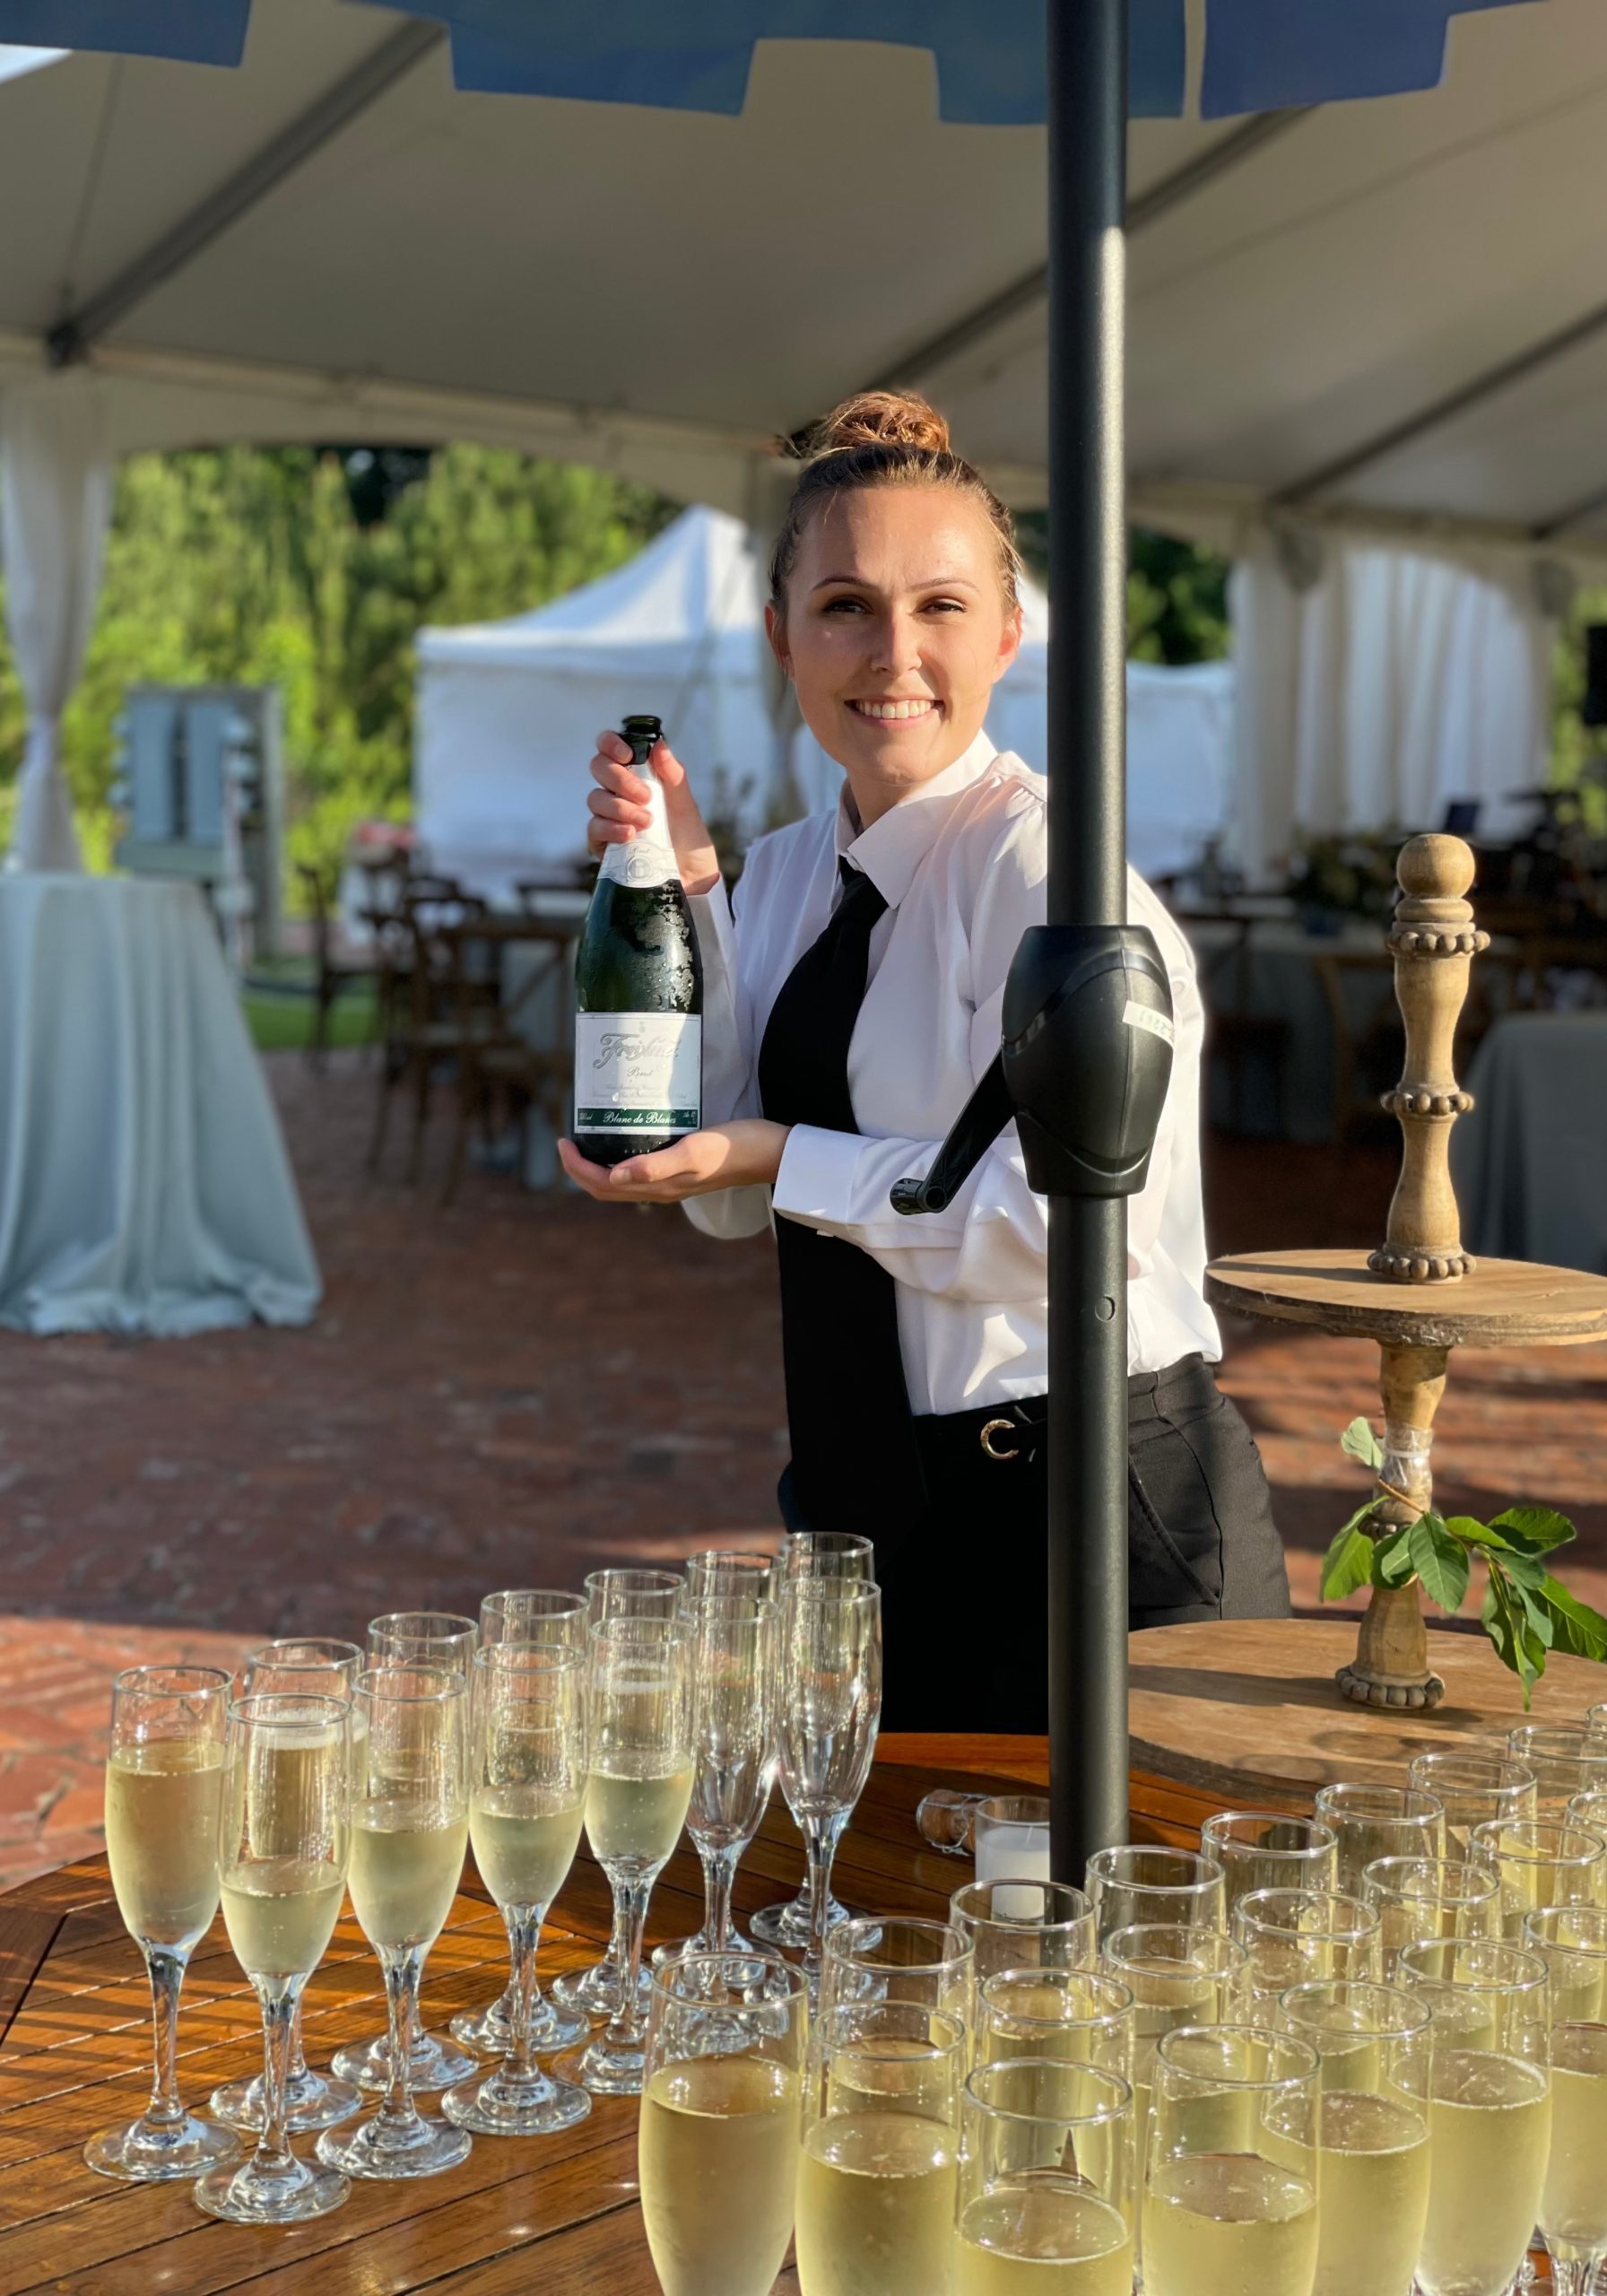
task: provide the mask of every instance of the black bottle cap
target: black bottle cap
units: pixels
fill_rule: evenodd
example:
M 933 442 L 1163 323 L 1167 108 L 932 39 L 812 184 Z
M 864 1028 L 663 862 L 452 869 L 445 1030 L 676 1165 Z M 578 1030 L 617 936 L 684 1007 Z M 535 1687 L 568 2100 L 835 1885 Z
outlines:
M 655 741 L 662 737 L 663 730 L 662 721 L 657 716 L 647 714 L 627 715 L 622 721 L 621 732 L 625 738 Z

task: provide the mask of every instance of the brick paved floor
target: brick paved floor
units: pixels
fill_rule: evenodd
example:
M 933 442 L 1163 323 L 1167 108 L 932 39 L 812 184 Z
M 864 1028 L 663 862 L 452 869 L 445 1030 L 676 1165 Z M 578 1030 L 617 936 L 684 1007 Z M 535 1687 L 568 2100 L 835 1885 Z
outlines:
M 709 1539 L 773 1536 L 773 1486 L 785 1450 L 773 1256 L 767 1241 L 717 1247 L 669 1211 L 616 1213 L 472 1170 L 455 1209 L 443 1213 L 433 1191 L 363 1178 L 370 1076 L 352 1055 L 317 1081 L 292 1055 L 270 1065 L 326 1279 L 325 1312 L 307 1332 L 247 1331 L 180 1342 L 0 1338 L 0 1882 L 77 1855 L 95 1831 L 99 1746 L 109 1672 L 141 1657 L 234 1655 L 265 1634 L 299 1631 L 357 1635 L 378 1610 L 420 1605 L 473 1610 L 482 1591 L 503 1584 L 567 1584 L 604 1561 L 676 1556 Z M 1588 1541 L 1575 1583 L 1607 1605 L 1607 1348 L 1536 1355 L 1470 1354 L 1458 1365 L 1440 1421 L 1441 1494 L 1460 1509 L 1542 1497 L 1576 1513 Z M 1314 1600 L 1316 1558 L 1359 1487 L 1335 1445 L 1339 1429 L 1377 1400 L 1366 1345 L 1247 1327 L 1232 1332 L 1224 1378 L 1262 1439 L 1299 1600 Z M 1220 1248 L 1358 1240 L 1379 1232 L 1394 1171 L 1387 1153 L 1350 1156 L 1218 1143 L 1210 1163 L 1214 1239 Z M 438 1178 L 446 1125 L 430 1142 Z

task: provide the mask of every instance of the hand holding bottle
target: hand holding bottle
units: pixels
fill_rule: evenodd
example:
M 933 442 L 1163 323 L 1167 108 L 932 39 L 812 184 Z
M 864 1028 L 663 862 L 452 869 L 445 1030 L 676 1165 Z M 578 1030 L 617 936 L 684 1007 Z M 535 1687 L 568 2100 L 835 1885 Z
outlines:
M 648 790 L 634 765 L 630 745 L 618 733 L 606 729 L 599 734 L 589 770 L 596 785 L 588 798 L 587 848 L 594 859 L 601 860 L 609 846 L 627 842 L 649 825 Z M 665 813 L 683 886 L 689 894 L 707 894 L 720 876 L 717 855 L 682 764 L 661 737 L 652 750 L 650 763 L 665 791 Z

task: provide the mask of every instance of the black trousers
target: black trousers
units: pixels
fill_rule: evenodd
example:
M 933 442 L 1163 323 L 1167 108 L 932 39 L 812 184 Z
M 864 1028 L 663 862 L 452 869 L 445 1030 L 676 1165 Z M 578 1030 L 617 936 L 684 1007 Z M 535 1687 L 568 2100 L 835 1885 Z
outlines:
M 1041 1397 L 1005 1407 L 914 1420 L 926 1483 L 925 1509 L 909 1530 L 876 1539 L 876 1569 L 883 1596 L 885 1682 L 883 1726 L 889 1729 L 1041 1732 L 1047 1729 L 1047 1405 Z M 1211 1369 L 1198 1354 L 1128 1381 L 1130 1625 L 1134 1629 L 1213 1619 L 1288 1616 L 1288 1577 L 1260 1456 L 1238 1410 L 1218 1391 Z M 788 1528 L 821 1527 L 800 1521 L 787 1474 L 781 1478 L 780 1502 Z

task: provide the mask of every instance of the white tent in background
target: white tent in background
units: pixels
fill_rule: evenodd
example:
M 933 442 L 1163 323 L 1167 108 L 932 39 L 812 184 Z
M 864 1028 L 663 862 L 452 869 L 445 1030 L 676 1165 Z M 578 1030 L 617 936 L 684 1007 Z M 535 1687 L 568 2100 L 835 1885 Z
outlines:
M 414 822 L 431 864 L 493 898 L 508 896 L 517 881 L 565 868 L 583 853 L 584 766 L 597 730 L 637 709 L 662 716 L 707 812 L 736 820 L 745 839 L 774 819 L 836 804 L 841 772 L 803 727 L 791 738 L 791 787 L 784 784 L 776 709 L 782 697 L 763 631 L 764 574 L 742 520 L 704 506 L 687 510 L 627 565 L 545 607 L 500 622 L 421 631 L 415 726 Z M 1129 839 L 1134 865 L 1151 875 L 1184 866 L 1228 826 L 1233 716 L 1230 665 L 1180 670 L 1130 665 Z M 1019 659 L 996 688 L 987 723 L 994 741 L 1042 770 L 1046 759 L 1047 599 L 1030 581 L 1022 586 L 1026 637 Z

